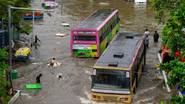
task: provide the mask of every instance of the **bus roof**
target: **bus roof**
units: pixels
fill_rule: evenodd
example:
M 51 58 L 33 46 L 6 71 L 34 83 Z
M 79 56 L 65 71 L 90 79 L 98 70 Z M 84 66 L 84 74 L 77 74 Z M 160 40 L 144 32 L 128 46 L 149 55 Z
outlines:
M 94 66 L 94 68 L 112 69 L 129 70 L 129 67 L 133 60 L 134 56 L 137 51 L 137 49 L 140 45 L 139 43 L 141 42 L 142 34 L 138 33 L 129 33 L 123 32 L 125 33 L 120 33 L 118 34 L 107 48 L 105 51 L 97 61 Z
M 112 9 L 100 9 L 98 10 L 84 20 L 79 24 L 78 24 L 76 28 L 86 28 L 91 29 L 89 28 L 94 29 L 95 29 L 99 27 L 109 16 L 110 15 L 112 14 L 114 10 Z

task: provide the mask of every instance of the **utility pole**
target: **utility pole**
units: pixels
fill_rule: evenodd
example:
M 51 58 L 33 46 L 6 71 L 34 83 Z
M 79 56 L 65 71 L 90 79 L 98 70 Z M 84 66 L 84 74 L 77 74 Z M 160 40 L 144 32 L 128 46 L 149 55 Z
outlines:
M 32 19 L 33 17 L 32 22 L 32 30 L 31 41 L 31 45 L 33 45 L 33 40 L 34 42 L 33 38 L 34 40 L 34 25 L 35 15 L 35 11 L 32 11 Z
M 11 86 L 12 90 L 12 94 L 14 92 L 12 82 L 12 77 L 11 73 L 12 67 L 12 41 L 11 43 L 12 39 L 12 35 L 11 32 L 12 28 L 11 19 L 11 6 L 8 6 L 8 25 L 9 39 L 9 66 L 8 73 Z

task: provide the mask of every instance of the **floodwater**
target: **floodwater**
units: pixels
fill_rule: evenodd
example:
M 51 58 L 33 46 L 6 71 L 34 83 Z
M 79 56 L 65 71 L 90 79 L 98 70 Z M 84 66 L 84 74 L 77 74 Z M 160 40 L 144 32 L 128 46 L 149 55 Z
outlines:
M 132 2 L 128 2 L 124 0 L 62 0 L 57 2 L 61 3 L 60 4 L 60 7 L 56 9 L 51 13 L 51 17 L 46 14 L 45 13 L 44 23 L 43 21 L 40 25 L 36 23 L 35 22 L 34 29 L 34 34 L 39 34 L 44 45 L 43 45 L 38 49 L 44 51 L 40 54 L 37 56 L 43 59 L 44 58 L 49 58 L 52 53 L 53 52 L 60 51 L 57 49 L 60 49 L 61 45 L 65 47 L 65 51 L 70 49 L 69 48 L 69 36 L 66 37 L 61 39 L 61 38 L 55 36 L 55 34 L 59 32 L 62 33 L 70 34 L 70 29 L 76 25 L 81 21 L 91 14 L 93 12 L 98 9 L 103 8 L 111 8 L 118 9 L 121 20 L 121 24 L 122 30 L 127 31 L 144 32 L 145 29 L 148 28 L 153 32 L 155 28 L 156 30 L 157 25 L 154 19 L 154 12 L 151 7 L 145 4 L 136 4 Z M 66 22 L 70 24 L 70 28 L 64 28 L 61 24 L 62 22 Z M 66 54 L 63 50 L 63 52 L 58 52 L 66 55 L 70 53 L 69 50 Z M 56 57 L 64 56 L 64 55 L 58 54 L 53 55 Z M 39 6 L 36 1 L 34 2 L 36 2 L 34 6 L 40 8 L 40 4 Z M 49 49 L 53 48 L 54 43 L 56 47 L 53 51 Z M 62 41 L 65 41 L 67 44 L 61 44 Z M 58 42 L 55 41 L 58 40 Z
M 65 2 L 64 3 L 64 7 L 63 11 L 68 14 L 74 16 L 79 19 L 82 20 L 88 16 L 90 14 L 97 9 L 104 8 L 111 8 L 118 9 L 122 24 L 126 30 L 131 31 L 143 32 L 144 31 L 146 27 L 154 29 L 155 27 L 154 12 L 151 7 L 147 5 L 142 3 L 138 3 L 128 2 L 125 0 L 69 0 Z
M 72 28 L 88 16 L 94 11 L 100 8 L 114 8 L 119 10 L 119 14 L 121 19 L 121 25 L 122 31 L 127 31 L 144 32 L 145 28 L 149 28 L 149 30 L 154 31 L 154 29 L 157 29 L 157 25 L 154 19 L 154 12 L 151 7 L 145 4 L 136 4 L 132 2 L 128 2 L 124 0 L 61 0 L 56 1 L 60 4 L 58 8 L 52 10 L 49 16 L 46 12 L 44 15 L 44 20 L 39 22 L 36 20 L 33 29 L 33 33 L 38 35 L 41 41 L 40 46 L 36 47 L 38 49 L 32 48 L 32 54 L 34 58 L 30 64 L 23 67 L 17 69 L 20 75 L 18 79 L 14 80 L 15 89 L 21 89 L 24 95 L 17 102 L 17 104 L 94 104 L 89 97 L 90 93 L 91 81 L 90 75 L 92 74 L 92 67 L 97 60 L 92 58 L 87 59 L 83 58 L 75 58 L 71 57 L 69 45 L 70 36 L 60 37 L 56 36 L 57 32 L 58 33 L 70 34 L 70 29 Z M 43 87 L 36 96 L 34 93 L 34 91 L 25 89 L 25 83 L 35 83 L 35 78 L 39 73 L 43 74 L 41 81 Z M 47 66 L 48 60 L 53 57 L 63 64 L 58 67 L 52 69 Z M 142 93 L 142 96 L 136 95 L 134 102 L 137 102 L 137 104 L 144 104 L 143 101 L 138 101 L 148 97 L 151 98 L 148 94 Z M 40 0 L 33 0 L 32 6 L 35 8 L 41 8 Z M 149 56 L 150 60 L 148 61 L 153 61 L 152 57 L 151 55 L 155 54 L 155 50 L 157 52 L 157 48 L 153 50 Z M 63 27 L 61 22 L 66 22 L 70 24 L 70 27 Z M 146 84 L 146 87 L 140 87 L 146 90 L 148 84 L 152 85 L 149 79 L 147 83 L 143 82 L 142 84 Z M 57 77 L 58 73 L 62 73 L 62 80 L 58 80 Z M 153 103 L 154 99 L 150 100 L 146 100 L 150 103 Z M 158 62 L 153 62 L 155 65 Z M 154 65 L 148 67 L 149 68 L 153 67 Z M 154 95 L 158 97 L 157 93 Z M 154 57 L 156 61 L 156 57 L 154 56 Z

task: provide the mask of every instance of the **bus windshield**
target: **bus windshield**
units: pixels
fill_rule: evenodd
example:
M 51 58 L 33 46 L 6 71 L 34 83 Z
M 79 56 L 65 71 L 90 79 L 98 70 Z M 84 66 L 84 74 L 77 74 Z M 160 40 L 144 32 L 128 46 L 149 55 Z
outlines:
M 96 76 L 93 76 L 95 77 L 91 80 L 93 80 L 92 87 L 96 89 L 96 88 L 98 89 L 113 90 L 118 90 L 129 89 L 130 85 L 130 80 L 128 74 L 127 76 L 125 71 L 113 70 L 96 70 Z
M 96 41 L 96 36 L 86 36 L 76 35 L 75 37 L 74 35 L 74 40 L 81 41 Z

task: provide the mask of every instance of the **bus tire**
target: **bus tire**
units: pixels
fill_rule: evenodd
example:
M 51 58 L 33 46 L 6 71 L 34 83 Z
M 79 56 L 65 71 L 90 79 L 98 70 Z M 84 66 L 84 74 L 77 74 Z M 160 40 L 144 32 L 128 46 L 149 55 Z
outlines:
M 108 46 L 108 42 L 106 45 L 106 49 Z
M 116 35 L 118 32 L 118 30 L 116 30 Z
M 136 89 L 138 85 L 138 79 L 136 79 L 136 87 L 135 85 Z
M 133 90 L 133 94 L 137 93 L 136 92 L 136 85 Z
M 145 67 L 144 63 L 143 65 L 142 63 L 142 73 L 144 71 Z

